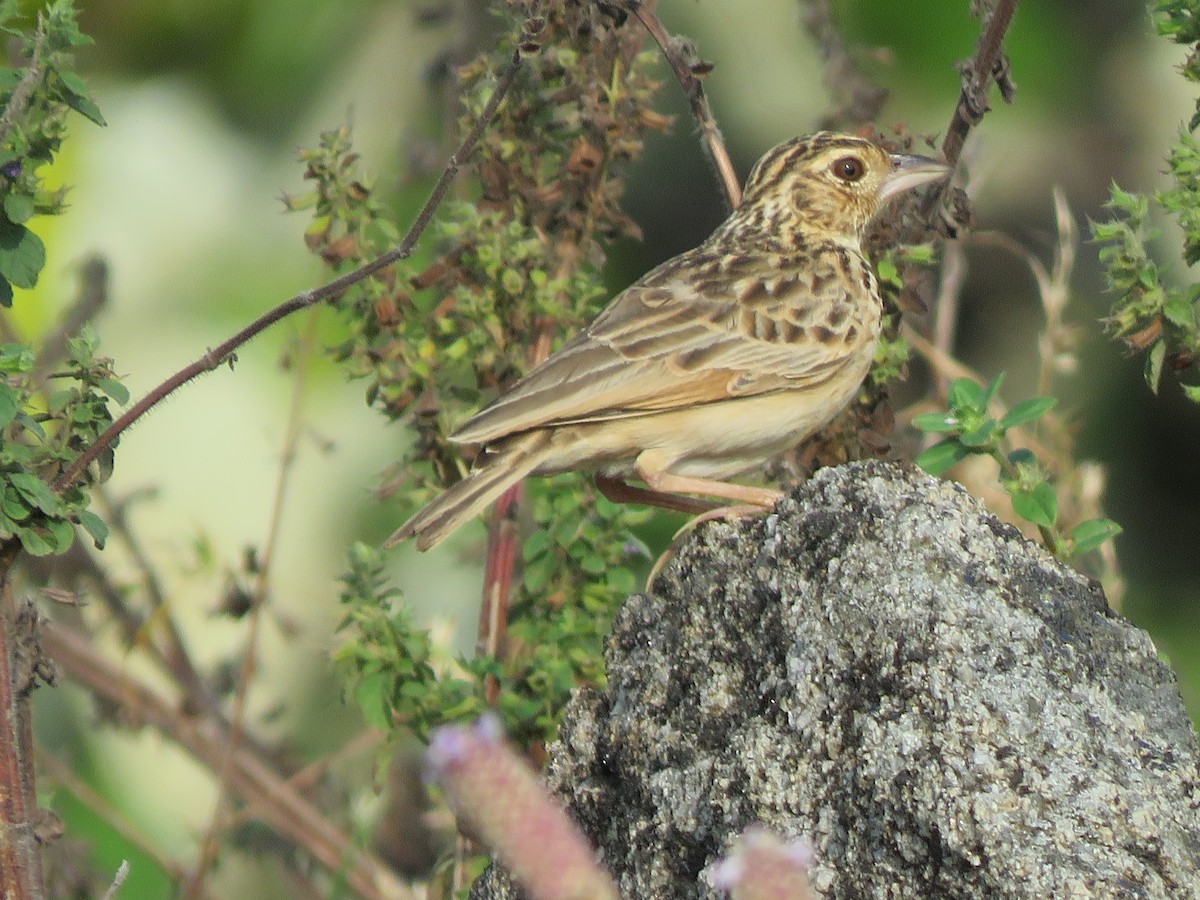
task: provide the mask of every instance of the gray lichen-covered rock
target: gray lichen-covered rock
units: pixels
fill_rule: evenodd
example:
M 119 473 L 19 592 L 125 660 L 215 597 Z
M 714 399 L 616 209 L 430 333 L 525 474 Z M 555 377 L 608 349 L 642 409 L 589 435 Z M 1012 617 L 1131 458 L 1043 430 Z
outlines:
M 899 464 L 865 463 L 821 471 L 767 518 L 704 526 L 688 540 L 648 594 L 631 597 L 619 617 L 609 647 L 609 688 L 575 697 L 551 755 L 550 783 L 594 840 L 628 898 L 709 897 L 708 868 L 746 826 L 759 821 L 787 836 L 808 836 L 816 848 L 813 884 L 826 897 L 1200 898 L 1200 754 L 1173 676 L 1143 632 L 1109 610 L 1101 590 L 992 517 L 961 489 Z M 502 875 L 477 885 L 475 896 L 510 896 Z

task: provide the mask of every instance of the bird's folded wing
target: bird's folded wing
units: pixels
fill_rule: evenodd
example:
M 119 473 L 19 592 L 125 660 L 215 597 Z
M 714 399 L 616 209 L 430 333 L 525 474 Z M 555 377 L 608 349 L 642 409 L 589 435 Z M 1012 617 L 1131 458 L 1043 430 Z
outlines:
M 789 340 L 780 339 L 787 325 L 762 322 L 777 312 L 763 307 L 755 311 L 758 332 L 766 331 L 775 339 L 767 340 L 748 332 L 737 301 L 732 297 L 686 294 L 687 286 L 674 280 L 651 287 L 636 285 L 622 294 L 588 327 L 455 433 L 452 440 L 465 444 L 482 444 L 533 428 L 618 418 L 819 384 L 835 375 L 854 355 L 842 341 L 823 342 L 799 332 Z

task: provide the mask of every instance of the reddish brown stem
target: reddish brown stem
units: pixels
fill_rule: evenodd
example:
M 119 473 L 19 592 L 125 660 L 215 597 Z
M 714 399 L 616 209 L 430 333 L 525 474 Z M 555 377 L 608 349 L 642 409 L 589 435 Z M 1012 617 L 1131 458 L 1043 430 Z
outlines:
M 33 746 L 29 692 L 34 677 L 33 662 L 38 657 L 33 610 L 22 613 L 13 597 L 8 579 L 5 573 L 0 578 L 0 710 L 4 711 L 0 719 L 0 886 L 5 900 L 42 900 L 45 896 L 41 855 L 35 830 L 38 813 L 34 777 Z M 0 560 L 0 572 L 7 573 L 13 560 Z
M 504 493 L 496 503 L 492 517 L 482 600 L 477 648 L 479 653 L 498 659 L 502 658 L 507 632 L 507 624 L 518 551 L 520 544 L 516 514 L 525 496 L 525 483 L 518 483 Z M 501 685 L 495 676 L 487 675 L 484 686 L 486 700 L 491 707 L 497 705 Z

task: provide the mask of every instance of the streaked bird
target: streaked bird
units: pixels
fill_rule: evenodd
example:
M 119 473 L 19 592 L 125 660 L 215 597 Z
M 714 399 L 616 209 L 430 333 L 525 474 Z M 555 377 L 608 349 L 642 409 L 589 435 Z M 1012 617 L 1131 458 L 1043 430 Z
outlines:
M 707 508 L 691 494 L 769 510 L 781 495 L 778 490 L 729 482 L 792 447 L 832 420 L 852 400 L 869 370 L 881 329 L 882 303 L 875 275 L 860 244 L 870 220 L 892 197 L 951 174 L 948 166 L 926 157 L 889 153 L 868 139 L 824 132 L 787 141 L 766 153 L 749 174 L 742 204 L 698 247 L 661 264 L 616 296 L 588 326 L 464 425 L 451 440 L 479 448 L 470 473 L 422 509 L 392 535 L 390 545 L 416 536 L 418 549 L 433 547 L 523 477 L 575 470 L 593 471 L 605 495 L 693 511 Z M 631 477 L 644 482 L 645 489 L 623 483 Z

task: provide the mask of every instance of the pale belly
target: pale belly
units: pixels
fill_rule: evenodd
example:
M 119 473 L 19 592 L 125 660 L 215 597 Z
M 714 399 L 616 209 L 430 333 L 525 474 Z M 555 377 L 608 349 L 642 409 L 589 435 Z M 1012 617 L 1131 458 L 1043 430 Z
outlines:
M 584 468 L 616 477 L 632 477 L 637 456 L 644 451 L 653 451 L 659 460 L 668 460 L 665 470 L 677 475 L 724 480 L 752 470 L 771 457 L 789 449 L 833 419 L 855 395 L 869 367 L 869 355 L 865 363 L 819 387 L 818 391 L 800 390 L 731 399 L 692 408 L 562 427 L 551 436 L 555 450 L 546 464 L 534 471 L 539 475 Z

